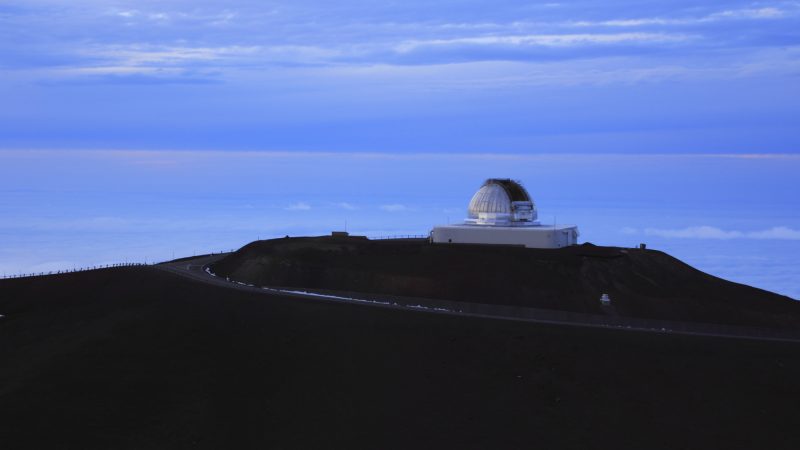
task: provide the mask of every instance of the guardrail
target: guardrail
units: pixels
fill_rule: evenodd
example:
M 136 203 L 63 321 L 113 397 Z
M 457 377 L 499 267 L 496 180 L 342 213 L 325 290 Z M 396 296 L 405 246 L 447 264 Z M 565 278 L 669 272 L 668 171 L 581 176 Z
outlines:
M 573 312 L 569 311 L 544 309 L 521 306 L 487 304 L 438 299 L 403 297 L 387 295 L 309 289 L 288 291 L 276 288 L 262 288 L 280 292 L 305 293 L 310 296 L 340 300 L 370 303 L 415 309 L 476 315 L 485 317 L 525 319 L 540 322 L 548 322 L 556 324 L 569 324 L 621 330 L 641 331 L 668 334 L 683 334 L 728 337 L 751 338 L 800 342 L 800 330 L 781 328 L 769 328 L 754 326 L 719 324 L 699 322 L 685 322 L 635 317 Z
M 156 262 L 131 262 L 115 263 L 99 265 L 95 265 L 69 269 L 27 273 L 5 274 L 1 275 L 0 279 L 14 279 L 35 277 L 55 275 L 105 269 L 122 267 L 149 266 L 171 261 L 171 260 Z M 204 256 L 209 256 L 234 252 L 234 249 L 231 249 L 190 256 L 188 258 Z
M 367 239 L 374 240 L 382 240 L 405 239 L 428 239 L 430 235 L 390 235 L 386 236 L 371 236 Z
M 152 265 L 156 263 L 132 263 L 120 263 L 100 265 L 61 270 L 34 273 L 4 274 L 0 279 L 8 279 L 25 278 L 72 273 L 73 273 L 119 267 L 126 267 L 139 266 Z
M 570 323 L 583 324 L 614 329 L 624 329 L 666 333 L 707 335 L 800 341 L 800 332 L 793 329 L 768 328 L 742 325 L 732 325 L 697 322 L 685 322 L 624 316 L 612 316 L 565 311 L 500 305 L 474 304 L 464 304 L 459 302 L 459 310 L 466 313 L 493 316 L 509 316 L 561 323 Z M 439 307 L 446 306 L 440 303 Z

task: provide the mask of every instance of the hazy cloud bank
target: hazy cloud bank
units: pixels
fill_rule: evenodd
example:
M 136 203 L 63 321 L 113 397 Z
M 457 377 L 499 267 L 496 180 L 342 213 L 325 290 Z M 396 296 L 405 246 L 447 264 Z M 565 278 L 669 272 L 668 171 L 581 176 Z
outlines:
M 785 226 L 778 226 L 762 230 L 752 231 L 725 230 L 720 228 L 709 226 L 693 226 L 680 229 L 669 229 L 647 228 L 641 230 L 634 228 L 622 228 L 622 234 L 653 236 L 667 238 L 706 239 L 758 239 L 781 240 L 800 240 L 800 230 L 796 230 Z

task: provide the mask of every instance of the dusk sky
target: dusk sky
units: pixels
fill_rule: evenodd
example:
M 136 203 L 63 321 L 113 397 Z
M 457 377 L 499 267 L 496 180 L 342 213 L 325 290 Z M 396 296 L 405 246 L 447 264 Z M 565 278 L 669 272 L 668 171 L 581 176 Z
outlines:
M 578 224 L 582 242 L 629 247 L 644 242 L 717 276 L 800 297 L 800 1 L 579 1 L 575 2 L 485 1 L 207 1 L 0 0 L 0 268 L 4 274 L 58 270 L 124 261 L 158 261 L 201 252 L 236 248 L 258 238 L 322 234 L 341 228 L 367 235 L 425 234 L 437 223 L 462 221 L 469 198 L 487 177 L 511 177 L 522 181 L 537 203 L 542 221 Z
M 0 0 L 0 148 L 45 148 L 468 152 L 700 152 L 795 152 L 800 144 L 800 1 L 578 1 L 574 2 L 486 1 L 248 1 L 190 1 Z

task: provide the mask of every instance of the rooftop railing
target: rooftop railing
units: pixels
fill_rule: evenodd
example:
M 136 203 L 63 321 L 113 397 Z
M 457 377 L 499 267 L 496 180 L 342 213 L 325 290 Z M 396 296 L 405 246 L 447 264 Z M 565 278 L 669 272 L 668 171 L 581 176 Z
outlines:
M 382 240 L 405 239 L 428 239 L 429 235 L 414 234 L 412 235 L 397 235 L 375 236 L 368 236 L 368 239 L 373 240 Z

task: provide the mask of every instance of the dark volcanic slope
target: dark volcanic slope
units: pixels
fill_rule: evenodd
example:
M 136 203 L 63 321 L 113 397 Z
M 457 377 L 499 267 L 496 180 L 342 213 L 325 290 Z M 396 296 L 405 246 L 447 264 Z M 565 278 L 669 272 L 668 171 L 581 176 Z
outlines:
M 288 299 L 199 284 L 147 266 L 0 282 L 0 350 L 0 444 L 4 449 L 291 448 L 471 448 L 482 449 L 577 448 L 630 449 L 798 448 L 800 440 L 797 406 L 800 396 L 800 348 L 798 344 L 673 336 L 541 325 L 378 309 L 369 307 Z
M 319 237 L 315 238 L 292 238 L 253 242 L 214 265 L 217 274 L 257 285 L 303 287 L 433 298 L 494 304 L 506 304 L 600 314 L 599 296 L 603 293 L 610 294 L 618 313 L 624 316 L 761 326 L 800 326 L 800 302 L 770 292 L 723 280 L 701 272 L 660 251 L 598 247 L 588 244 L 560 249 L 528 249 L 516 247 L 472 245 L 434 245 L 422 240 L 394 241 L 371 241 L 357 238 Z

